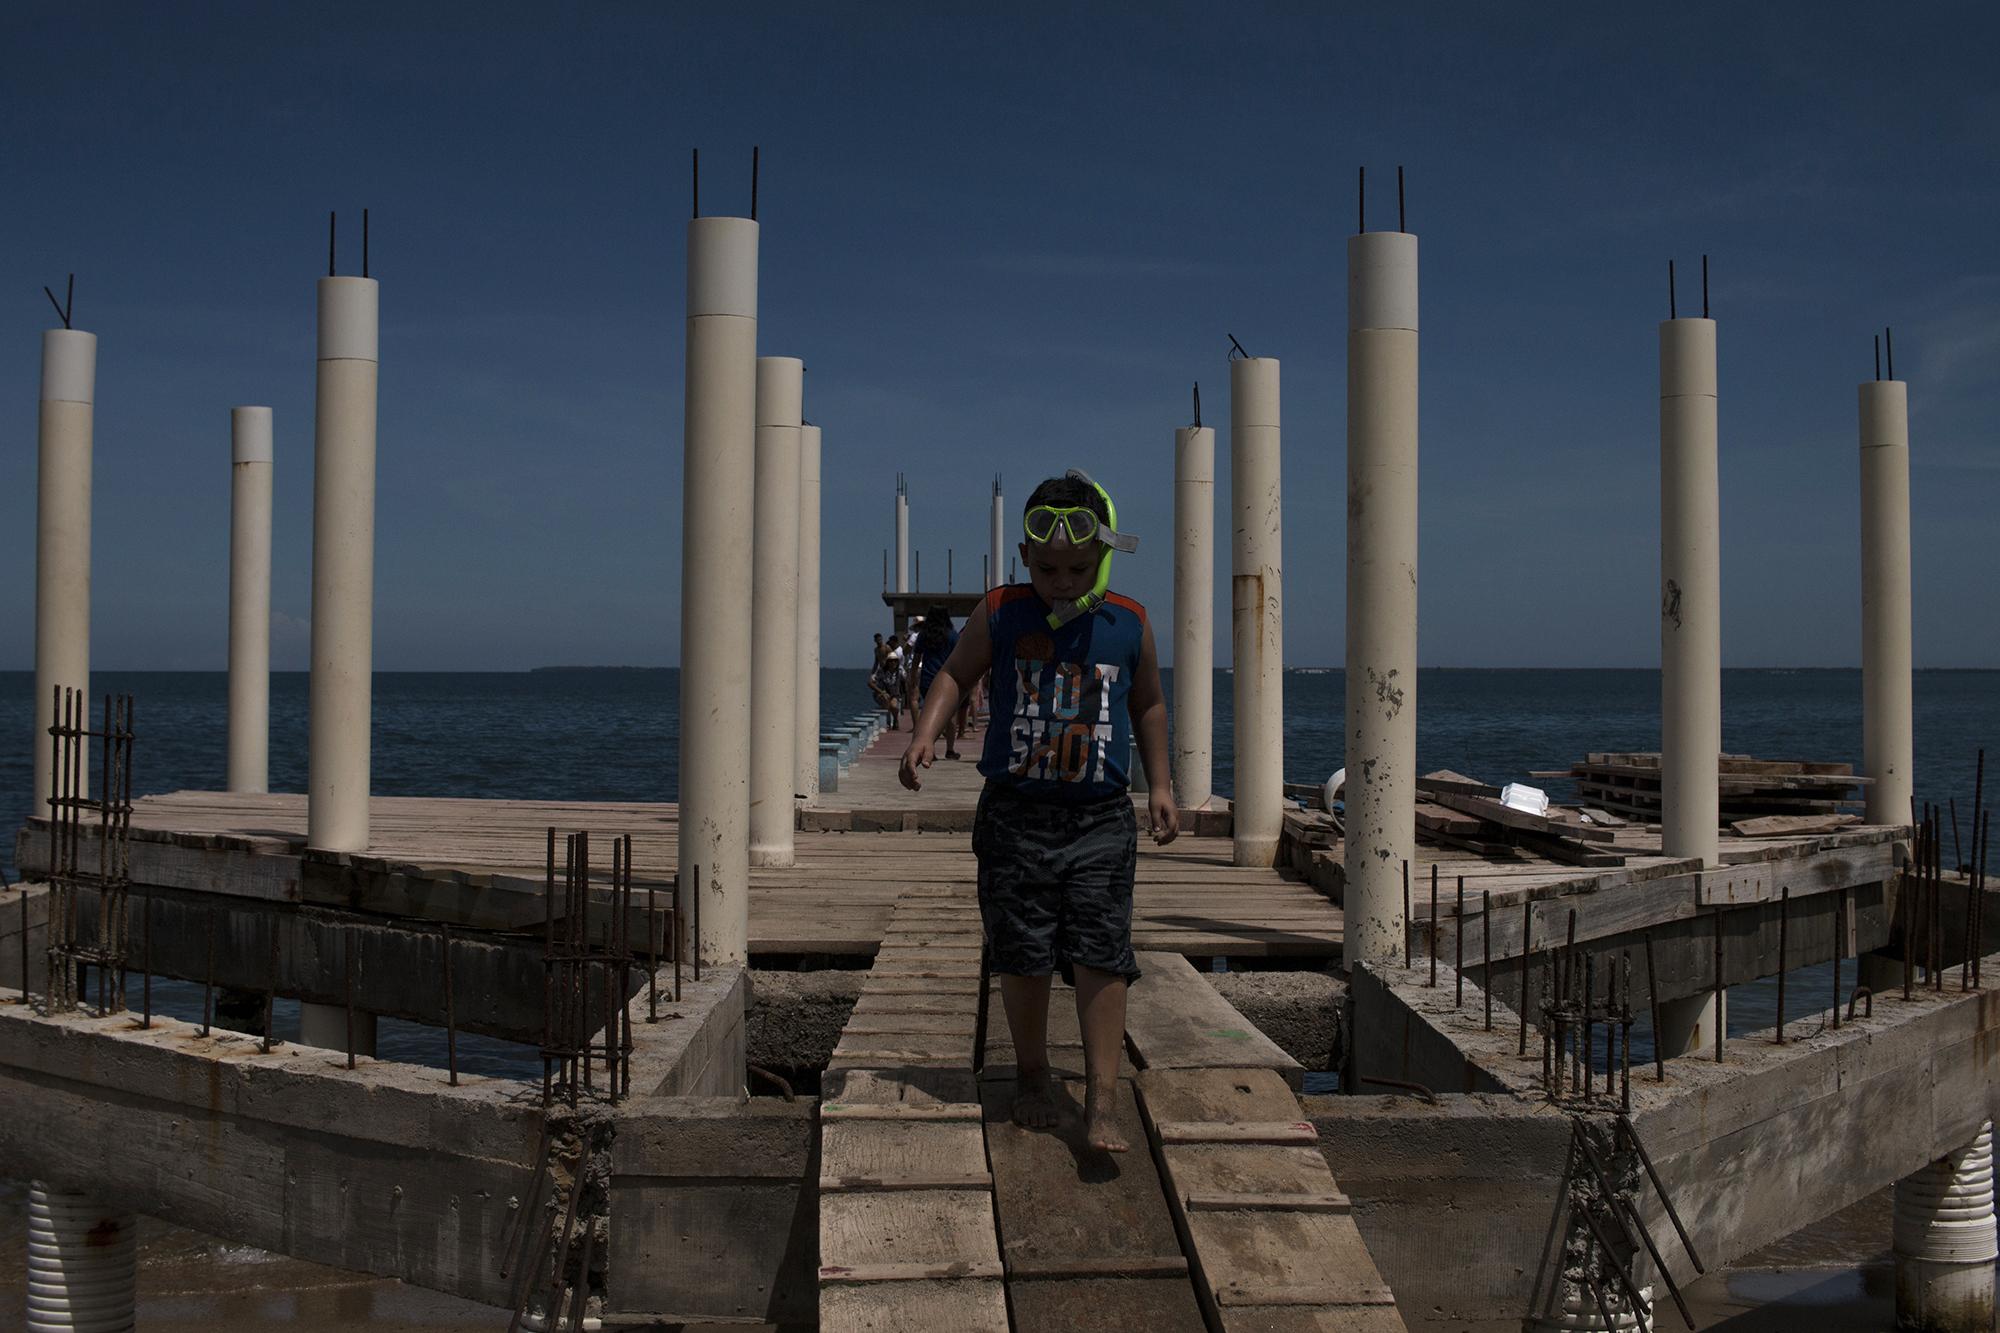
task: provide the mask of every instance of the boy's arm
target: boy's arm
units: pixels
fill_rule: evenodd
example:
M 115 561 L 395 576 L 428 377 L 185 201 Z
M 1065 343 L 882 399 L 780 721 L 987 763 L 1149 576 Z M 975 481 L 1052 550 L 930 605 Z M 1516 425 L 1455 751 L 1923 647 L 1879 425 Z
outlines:
M 912 790 L 921 789 L 917 769 L 931 766 L 935 739 L 971 687 L 991 665 L 992 647 L 984 606 L 973 615 L 937 676 L 914 723 L 911 739 L 899 767 L 899 781 Z
M 1177 837 L 1179 820 L 1172 789 L 1168 749 L 1168 711 L 1161 684 L 1154 638 L 1149 619 L 1144 625 L 1138 667 L 1127 702 L 1148 784 L 1151 828 L 1156 843 L 1163 845 Z

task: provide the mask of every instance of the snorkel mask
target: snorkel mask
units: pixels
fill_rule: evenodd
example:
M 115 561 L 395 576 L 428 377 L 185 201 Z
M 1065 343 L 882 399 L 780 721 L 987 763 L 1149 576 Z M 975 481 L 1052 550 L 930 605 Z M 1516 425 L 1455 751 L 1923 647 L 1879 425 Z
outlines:
M 1107 491 L 1081 470 L 1071 469 L 1065 475 L 1092 487 L 1103 501 L 1107 518 L 1101 521 L 1090 507 L 1033 506 L 1023 518 L 1027 539 L 1035 545 L 1081 547 L 1093 542 L 1103 545 L 1093 588 L 1083 596 L 1053 609 L 1046 620 L 1055 629 L 1101 605 L 1108 590 L 1113 552 L 1136 553 L 1138 538 L 1116 530 L 1116 508 Z

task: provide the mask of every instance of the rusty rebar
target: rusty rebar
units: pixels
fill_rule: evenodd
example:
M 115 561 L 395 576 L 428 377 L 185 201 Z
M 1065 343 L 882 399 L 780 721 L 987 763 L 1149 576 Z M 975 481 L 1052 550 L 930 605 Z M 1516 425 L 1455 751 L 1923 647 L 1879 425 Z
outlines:
M 648 1023 L 658 1022 L 659 927 L 656 903 L 656 886 L 650 878 L 646 887 L 646 906 L 647 940 L 649 961 L 648 978 Z
M 448 1086 L 458 1086 L 453 956 L 453 940 L 450 923 L 444 922 L 441 927 L 444 1014 L 447 1042 Z
M 1484 1003 L 1484 1030 L 1491 1031 L 1493 1026 L 1493 979 L 1491 971 L 1490 932 L 1490 917 L 1491 913 L 1490 890 L 1482 890 L 1482 987 Z
M 1593 997 L 1595 973 L 1593 955 L 1586 951 L 1583 961 L 1582 1012 L 1582 1039 L 1581 1044 L 1582 1058 L 1583 1095 L 1586 1102 L 1592 1101 L 1594 1093 L 1594 1073 L 1595 1057 L 1593 1037 Z
M 1429 979 L 1426 986 L 1433 988 L 1437 986 L 1439 889 L 1437 863 L 1433 862 L 1431 869 L 1430 904 L 1427 935 L 1429 958 Z
M 1454 1011 L 1462 1007 L 1463 997 L 1464 943 L 1463 939 L 1464 923 L 1464 886 L 1463 875 L 1457 878 L 1454 921 L 1455 965 L 1455 988 Z
M 346 1068 L 352 1071 L 356 1066 L 355 1015 L 355 979 L 356 967 L 354 930 L 350 927 L 343 934 L 345 1049 Z
M 547 1177 L 546 1169 L 553 1135 L 550 1122 L 545 1115 L 527 1193 L 522 1204 L 507 1228 L 503 1244 L 503 1259 L 497 1274 L 504 1280 L 508 1277 L 521 1253 L 533 1216 L 534 1205 L 538 1202 Z
M 1405 950 L 1405 969 L 1412 967 L 1412 955 L 1414 924 L 1411 918 L 1411 901 L 1409 863 L 1406 859 L 1401 862 L 1401 879 L 1403 914 L 1403 930 Z
M 1724 1008 L 1725 1000 L 1724 971 L 1724 930 L 1722 909 L 1718 906 L 1714 915 L 1714 973 L 1713 986 L 1715 1042 L 1715 1060 L 1719 1063 L 1724 1062 L 1726 1020 Z
M 1776 1017 L 1775 1044 L 1785 1045 L 1785 1027 L 1786 971 L 1788 963 L 1789 886 L 1781 886 L 1779 905 L 1779 941 L 1776 995 Z M 1722 1016 L 1718 1010 L 1718 1024 L 1722 1023 Z
M 1665 1083 L 1665 1065 L 1660 1020 L 1657 972 L 1653 944 L 1653 930 L 1649 928 L 1643 932 L 1643 939 L 1649 996 L 1649 1015 L 1653 1039 L 1654 1056 L 1657 1082 Z
M 1844 887 L 1838 891 L 1835 908 L 1832 981 L 1833 995 L 1831 1026 L 1837 1031 L 1841 1025 L 1842 963 L 1844 956 L 1848 889 Z
M 202 1037 L 206 1038 L 211 1034 L 213 1011 L 213 995 L 216 943 L 216 908 L 211 906 L 208 913 L 209 932 L 204 979 Z
M 1517 1042 L 1517 1056 L 1525 1057 L 1526 1053 L 1529 995 L 1529 973 L 1532 936 L 1532 903 L 1523 899 L 1523 925 L 1519 974 L 1519 1028 Z
M 269 954 L 264 1009 L 262 1051 L 267 1054 L 273 1047 L 272 1027 L 275 993 L 278 977 L 279 945 L 277 920 L 273 918 L 269 933 Z

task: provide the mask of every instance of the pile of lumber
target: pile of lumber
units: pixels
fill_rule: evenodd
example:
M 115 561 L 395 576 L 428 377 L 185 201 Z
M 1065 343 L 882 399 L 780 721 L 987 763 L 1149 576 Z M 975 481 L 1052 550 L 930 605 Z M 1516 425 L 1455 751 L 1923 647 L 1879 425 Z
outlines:
M 1501 803 L 1501 789 L 1443 769 L 1417 779 L 1416 832 L 1418 841 L 1468 850 L 1491 856 L 1509 856 L 1525 850 L 1564 864 L 1583 866 L 1623 866 L 1626 858 L 1609 847 L 1623 821 L 1597 811 L 1590 814 L 1551 805 L 1545 814 L 1536 814 Z
M 1852 764 L 1788 760 L 1766 760 L 1740 755 L 1720 756 L 1720 820 L 1725 824 L 1775 817 L 1838 817 L 1858 801 L 1860 788 L 1871 780 L 1854 775 Z M 1591 753 L 1564 773 L 1547 775 L 1574 778 L 1581 801 L 1633 819 L 1658 822 L 1661 808 L 1661 774 L 1659 753 Z

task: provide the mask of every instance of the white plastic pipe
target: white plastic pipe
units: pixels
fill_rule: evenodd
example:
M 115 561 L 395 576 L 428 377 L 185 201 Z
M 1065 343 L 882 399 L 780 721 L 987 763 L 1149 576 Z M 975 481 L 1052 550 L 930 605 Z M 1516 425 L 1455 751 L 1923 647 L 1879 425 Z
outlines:
M 1720 1003 L 1712 991 L 1702 994 L 1661 1001 L 1659 1008 L 1659 1032 L 1657 1040 L 1663 1055 L 1668 1058 L 1690 1055 L 1699 1056 L 1712 1054 L 1715 1048 L 1716 1026 L 1718 1019 L 1726 1023 L 1727 998 L 1725 993 Z
M 911 592 L 911 569 L 908 501 L 899 481 L 899 488 L 895 498 L 895 574 L 894 591 L 898 593 Z
M 690 891 L 698 873 L 702 898 L 700 954 L 708 962 L 741 964 L 747 960 L 749 803 L 752 561 L 745 558 L 744 542 L 754 540 L 754 462 L 756 441 L 758 224 L 746 218 L 702 217 L 689 222 L 684 446 L 678 871 Z
M 1214 431 L 1211 427 L 1189 426 L 1175 431 L 1174 690 L 1172 717 L 1172 774 L 1175 799 L 1183 811 L 1204 808 L 1212 798 L 1214 529 Z
M 345 1052 L 348 1040 L 348 1020 L 345 1006 L 301 1002 L 299 1040 L 302 1045 Z M 372 1057 L 376 1055 L 378 1027 L 377 1015 L 357 1009 L 353 1022 L 353 1036 L 356 1055 Z
M 55 693 L 58 688 L 76 688 L 89 704 L 90 580 L 94 392 L 97 340 L 93 333 L 62 329 L 44 331 L 39 411 L 34 728 L 32 743 L 35 816 L 46 817 L 53 789 L 52 744 L 48 729 L 56 722 Z M 89 791 L 88 746 L 82 746 L 82 789 Z
M 1005 502 L 1000 483 L 996 477 L 991 503 L 989 549 L 987 568 L 987 588 L 1003 584 L 1002 575 L 1006 526 Z
M 263 405 L 232 408 L 232 490 L 229 597 L 227 789 L 232 792 L 263 793 L 268 790 L 269 651 L 273 471 L 272 409 Z
M 804 366 L 798 358 L 764 356 L 756 359 L 755 504 L 752 647 L 750 656 L 752 740 L 749 791 L 749 862 L 755 866 L 791 866 L 794 860 L 794 782 L 798 757 L 798 620 L 800 442 Z
M 1418 237 L 1401 231 L 1357 233 L 1348 242 L 1347 512 L 1345 682 L 1345 793 L 1346 959 L 1384 962 L 1400 956 L 1404 929 L 1402 889 L 1406 867 L 1415 867 L 1415 819 L 1419 400 Z
M 1991 1333 L 1994 1318 L 1996 1241 L 1991 1121 L 1984 1122 L 1971 1144 L 1898 1181 L 1894 1191 L 1893 1241 L 1897 1327 L 1953 1333 Z
M 1706 866 L 1719 865 L 1719 759 L 1721 743 L 1720 579 L 1716 324 L 1711 319 L 1681 318 L 1660 323 L 1662 772 L 1662 851 L 1669 857 L 1700 858 Z
M 107 1207 L 82 1194 L 59 1190 L 37 1180 L 29 1188 L 27 1326 L 29 1333 L 123 1333 L 136 1327 L 137 1227 L 134 1215 Z
M 1233 764 L 1234 768 L 1233 863 L 1239 866 L 1272 866 L 1282 828 L 1283 777 L 1282 646 L 1282 544 L 1280 446 L 1280 365 L 1275 358 L 1244 358 L 1231 361 L 1231 448 L 1234 531 L 1232 573 L 1234 696 Z
M 1865 790 L 1865 816 L 1870 825 L 1913 823 L 1912 581 L 1907 384 L 1894 380 L 1862 383 L 1859 387 L 1862 549 L 1862 636 L 1864 773 L 1874 780 Z
M 309 706 L 308 846 L 325 851 L 360 852 L 368 848 L 372 705 L 372 633 L 379 342 L 379 283 L 367 277 L 331 277 L 318 280 L 319 305 Z
M 795 795 L 808 801 L 819 794 L 821 715 L 820 666 L 821 455 L 822 435 L 819 425 L 802 425 L 800 435 L 798 556 L 797 695 Z

